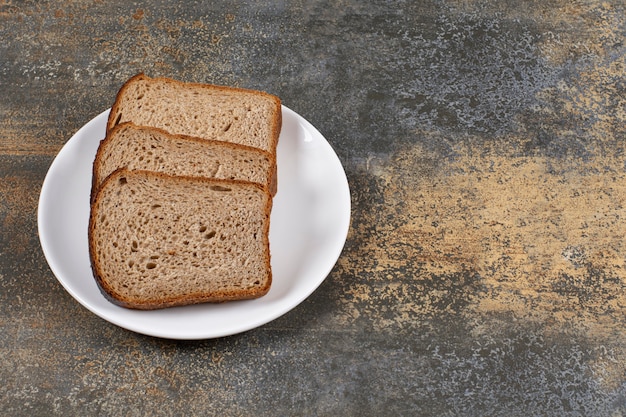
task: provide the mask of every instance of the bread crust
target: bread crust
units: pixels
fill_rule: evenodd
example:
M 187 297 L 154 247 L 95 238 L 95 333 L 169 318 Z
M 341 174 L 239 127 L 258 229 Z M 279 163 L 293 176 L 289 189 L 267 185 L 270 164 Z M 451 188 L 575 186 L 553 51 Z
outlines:
M 172 176 L 162 173 L 147 171 L 130 171 L 123 168 L 115 171 L 105 179 L 91 204 L 88 231 L 88 245 L 91 269 L 96 282 L 103 295 L 114 304 L 130 309 L 149 310 L 203 303 L 213 303 L 257 298 L 263 296 L 269 291 L 272 282 L 271 257 L 269 246 L 269 238 L 270 216 L 273 202 L 268 190 L 260 184 L 251 182 L 234 180 L 222 180 L 198 177 L 178 176 Z M 167 298 L 154 302 L 130 299 L 115 291 L 103 276 L 102 265 L 98 256 L 94 235 L 97 224 L 99 214 L 96 209 L 102 196 L 101 191 L 105 189 L 108 184 L 118 180 L 123 176 L 154 176 L 183 182 L 190 181 L 204 182 L 207 186 L 214 185 L 230 185 L 245 184 L 258 188 L 268 196 L 264 210 L 265 221 L 263 225 L 263 244 L 266 248 L 265 269 L 267 279 L 263 286 L 256 287 L 248 290 L 244 289 L 240 291 L 218 291 L 210 293 L 196 293 Z

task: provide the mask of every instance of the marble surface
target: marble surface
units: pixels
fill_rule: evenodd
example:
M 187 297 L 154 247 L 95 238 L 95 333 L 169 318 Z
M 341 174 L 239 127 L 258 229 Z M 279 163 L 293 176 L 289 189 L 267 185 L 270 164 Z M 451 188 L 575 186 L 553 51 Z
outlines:
M 354 1 L 234 2 L 10 1 L 0 3 L 0 252 L 0 414 L 15 416 L 155 415 L 484 416 L 626 416 L 626 57 L 626 7 L 623 1 Z M 54 157 L 75 131 L 110 105 L 123 81 L 137 73 L 270 91 L 317 127 L 333 146 L 345 168 L 352 192 L 352 222 L 344 252 L 323 285 L 293 311 L 259 328 L 220 340 L 172 341 L 135 334 L 96 317 L 65 292 L 48 267 L 37 237 L 37 207 L 42 181 Z

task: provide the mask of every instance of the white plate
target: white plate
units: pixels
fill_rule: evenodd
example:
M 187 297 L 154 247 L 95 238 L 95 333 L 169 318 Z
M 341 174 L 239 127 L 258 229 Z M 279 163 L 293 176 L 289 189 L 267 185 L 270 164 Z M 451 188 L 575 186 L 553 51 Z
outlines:
M 127 329 L 152 336 L 175 339 L 205 339 L 231 335 L 258 327 L 286 313 L 307 298 L 323 281 L 335 264 L 344 246 L 350 222 L 350 197 L 347 179 L 339 159 L 323 136 L 308 122 L 293 111 L 283 106 L 283 122 L 277 153 L 279 190 L 274 200 L 270 230 L 270 246 L 272 258 L 273 282 L 269 293 L 259 299 L 218 304 L 205 304 L 150 311 L 129 310 L 112 304 L 103 297 L 93 278 L 88 254 L 87 233 L 92 169 L 92 164 L 99 142 L 104 136 L 108 110 L 100 114 L 80 129 L 65 145 L 52 163 L 42 186 L 38 211 L 38 223 L 39 235 L 44 254 L 54 274 L 67 291 L 86 308 L 106 320 Z

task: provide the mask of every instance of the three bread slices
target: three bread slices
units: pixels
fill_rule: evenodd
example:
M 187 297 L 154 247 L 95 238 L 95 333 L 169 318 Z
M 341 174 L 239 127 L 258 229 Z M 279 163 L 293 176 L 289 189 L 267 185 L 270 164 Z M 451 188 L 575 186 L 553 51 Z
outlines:
M 280 101 L 276 96 L 256 91 L 194 83 L 185 83 L 166 78 L 152 78 L 140 74 L 127 81 L 117 95 L 108 120 L 106 138 L 102 140 L 94 161 L 89 229 L 89 250 L 93 272 L 100 289 L 109 300 L 124 307 L 139 309 L 154 309 L 206 302 L 219 302 L 260 297 L 269 291 L 272 279 L 269 243 L 269 219 L 277 182 L 276 150 L 282 122 Z

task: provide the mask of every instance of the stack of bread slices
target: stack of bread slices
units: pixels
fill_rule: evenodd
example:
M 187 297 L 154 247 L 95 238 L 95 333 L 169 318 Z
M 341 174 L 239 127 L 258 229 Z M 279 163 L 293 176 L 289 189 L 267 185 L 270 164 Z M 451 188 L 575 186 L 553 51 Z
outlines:
M 258 298 L 268 292 L 272 281 L 269 241 L 269 223 L 273 197 L 277 190 L 276 150 L 282 122 L 280 100 L 275 96 L 257 91 L 195 83 L 185 83 L 166 78 L 152 78 L 139 74 L 127 81 L 119 91 L 109 116 L 105 138 L 101 142 L 94 161 L 89 228 L 89 250 L 92 269 L 99 287 L 108 299 L 121 306 L 137 309 L 154 309 L 191 304 Z

